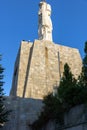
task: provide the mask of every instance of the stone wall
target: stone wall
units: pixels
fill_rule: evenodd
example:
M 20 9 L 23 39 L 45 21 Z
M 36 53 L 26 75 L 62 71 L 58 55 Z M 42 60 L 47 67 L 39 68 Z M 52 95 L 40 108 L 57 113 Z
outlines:
M 30 53 L 32 45 L 32 43 L 30 42 L 22 41 L 22 42 L 19 49 L 17 57 L 15 62 L 14 69 L 13 78 L 12 87 L 10 93 L 10 95 L 14 95 L 14 96 L 18 95 L 19 96 L 20 94 L 20 97 L 23 97 L 23 92 L 24 90 L 23 89 L 25 85 L 25 81 L 27 74 L 27 69 L 29 62 L 28 64 L 28 60 L 30 63 L 30 60 L 28 59 L 30 55 L 31 51 Z
M 14 97 L 8 96 L 10 97 L 6 97 L 6 101 L 5 102 L 7 109 L 12 110 L 12 111 L 9 116 L 9 120 L 2 129 L 0 129 L 1 130 L 31 130 L 31 126 L 32 122 L 34 122 L 38 117 L 38 116 L 40 113 L 42 109 L 42 107 L 43 105 L 41 100 L 37 100 L 33 99 L 23 98 Z
M 44 130 L 87 130 L 87 107 L 86 109 L 87 106 L 85 105 L 78 105 L 80 106 L 73 107 L 69 112 L 65 113 L 64 119 L 64 123 L 63 121 L 62 125 L 57 124 L 53 121 L 49 121 L 47 125 L 45 127 L 44 125 Z M 43 130 L 43 128 L 41 129 Z
M 1 130 L 32 130 L 32 127 L 31 126 L 34 121 L 37 120 L 39 115 L 42 110 L 44 105 L 43 106 L 42 100 L 26 98 L 11 97 L 10 95 L 10 97 L 6 97 L 6 99 L 5 103 L 7 108 L 11 110 L 12 110 L 12 112 L 9 116 L 9 120 L 2 129 L 0 129 Z M 67 113 L 65 113 L 63 125 L 62 123 L 62 126 L 57 124 L 52 120 L 47 123 L 48 124 L 41 129 L 44 130 L 84 130 L 82 129 L 87 130 L 87 108 L 86 108 L 87 106 L 83 105 L 78 105 L 80 106 L 77 106 L 73 108 Z
M 48 92 L 52 92 L 55 86 L 58 86 L 60 79 L 63 73 L 63 68 L 65 63 L 67 62 L 71 68 L 72 71 L 76 78 L 79 74 L 80 74 L 81 70 L 82 63 L 80 55 L 78 50 L 73 48 L 68 47 L 59 45 L 60 44 L 54 44 L 53 42 L 41 40 L 35 40 L 33 44 L 29 42 L 23 41 L 22 42 L 19 51 L 16 61 L 14 69 L 13 83 L 10 95 L 16 96 L 29 98 L 42 99 Z

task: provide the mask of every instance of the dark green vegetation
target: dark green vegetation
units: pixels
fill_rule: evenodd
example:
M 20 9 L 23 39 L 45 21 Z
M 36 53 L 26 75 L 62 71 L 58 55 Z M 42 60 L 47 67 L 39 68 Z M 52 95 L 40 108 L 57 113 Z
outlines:
M 3 90 L 4 92 L 3 85 L 4 84 L 3 80 L 4 74 L 3 76 L 4 69 L 0 63 L 0 128 L 4 126 L 2 125 L 6 124 L 4 123 L 8 121 L 8 116 L 10 112 L 11 111 L 7 110 L 4 104 L 5 98 L 4 99 L 4 94 Z M 0 56 L 0 62 L 1 60 L 1 54 Z
M 85 46 L 84 50 L 85 54 L 83 61 L 82 73 L 81 74 L 79 77 L 80 83 L 81 84 L 84 86 L 87 86 L 87 42 L 85 42 Z
M 77 105 L 83 104 L 87 103 L 87 41 L 85 44 L 85 50 L 84 48 L 85 56 L 83 60 L 82 72 L 81 73 L 77 80 L 76 78 L 75 80 L 75 78 L 70 69 L 70 68 L 67 63 L 64 66 L 64 68 L 63 77 L 61 78 L 59 86 L 57 88 L 57 93 L 55 93 L 55 96 L 51 93 L 44 97 L 43 103 L 45 104 L 43 110 L 40 115 L 38 119 L 38 120 L 33 123 L 32 128 L 35 130 L 40 130 L 42 127 L 43 126 L 50 120 L 55 120 L 56 122 L 61 124 L 63 121 L 64 113 L 68 111 L 73 107 Z

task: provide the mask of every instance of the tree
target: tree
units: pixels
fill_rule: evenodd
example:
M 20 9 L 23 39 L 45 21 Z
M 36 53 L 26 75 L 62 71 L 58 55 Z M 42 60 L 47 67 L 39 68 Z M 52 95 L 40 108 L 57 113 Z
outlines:
M 83 61 L 84 65 L 83 63 L 83 69 L 81 75 L 80 77 L 79 75 L 79 80 L 80 81 L 76 80 L 71 71 L 70 68 L 67 63 L 64 65 L 64 71 L 63 76 L 60 82 L 60 84 L 58 90 L 58 96 L 65 110 L 68 110 L 73 107 L 77 105 L 86 103 L 87 101 L 87 76 L 86 78 L 87 74 L 87 64 L 86 60 L 87 62 L 87 58 L 86 55 Z M 87 48 L 86 49 L 85 47 L 85 51 L 87 51 Z M 87 43 L 86 42 L 86 47 L 87 47 Z
M 79 78 L 79 80 L 80 84 L 81 84 L 86 87 L 87 87 L 87 42 L 86 40 L 84 49 L 85 55 L 85 56 L 83 60 L 82 72 Z
M 64 65 L 64 69 L 63 76 L 61 79 L 58 90 L 58 94 L 59 98 L 63 104 L 63 105 L 65 108 L 69 108 L 70 109 L 73 105 L 74 107 L 74 102 L 73 98 L 75 95 L 75 91 L 77 91 L 76 88 L 77 81 L 74 77 L 70 69 L 70 68 L 67 63 Z
M 52 92 L 51 94 L 50 92 L 48 95 L 44 97 L 43 101 L 44 105 L 43 110 L 40 114 L 38 118 L 39 119 L 35 121 L 32 125 L 32 129 L 35 130 L 42 130 L 40 129 L 50 121 L 48 120 L 55 120 L 56 122 L 60 122 L 60 124 L 63 120 L 63 118 L 64 110 L 60 101 L 57 97 L 58 96 L 53 96 Z
M 3 86 L 4 82 L 3 81 L 4 74 L 3 76 L 4 69 L 0 63 L 0 128 L 3 127 L 4 123 L 8 121 L 8 116 L 10 111 L 6 109 L 5 105 L 4 104 L 4 100 L 5 100 L 4 96 L 4 92 L 2 91 L 4 91 Z M 0 62 L 1 60 L 1 54 L 0 56 Z

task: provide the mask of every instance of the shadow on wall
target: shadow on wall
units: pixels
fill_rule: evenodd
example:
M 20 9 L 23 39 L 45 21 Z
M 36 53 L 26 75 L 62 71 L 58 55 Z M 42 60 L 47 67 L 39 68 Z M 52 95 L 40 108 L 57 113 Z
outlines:
M 38 119 L 38 117 L 42 109 L 43 105 L 42 100 L 38 99 L 27 98 L 23 98 L 8 96 L 10 97 L 6 97 L 6 101 L 5 103 L 7 108 L 12 110 L 11 114 L 9 116 L 9 120 L 1 130 L 31 130 L 31 128 L 30 127 L 33 122 Z

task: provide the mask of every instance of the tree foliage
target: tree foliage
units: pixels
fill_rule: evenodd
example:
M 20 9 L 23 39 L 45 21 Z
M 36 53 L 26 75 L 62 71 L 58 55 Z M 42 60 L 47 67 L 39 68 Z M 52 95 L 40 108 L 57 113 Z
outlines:
M 85 46 L 84 50 L 85 54 L 83 61 L 82 72 L 80 76 L 79 75 L 79 80 L 80 84 L 83 84 L 81 85 L 87 87 L 87 42 L 85 42 Z
M 67 63 L 64 65 L 64 69 L 63 76 L 61 79 L 58 90 L 58 95 L 61 101 L 65 108 L 69 109 L 70 108 L 74 105 L 74 101 L 72 100 L 73 96 L 75 96 L 76 82 L 77 82 L 72 73 L 70 69 L 70 68 Z
M 60 82 L 60 84 L 58 90 L 58 95 L 64 107 L 64 108 L 66 111 L 75 106 L 83 103 L 87 102 L 87 87 L 85 87 L 81 84 L 79 82 L 81 81 L 76 80 L 71 71 L 70 68 L 67 63 L 66 63 L 64 67 L 64 71 L 63 76 Z
M 3 76 L 4 69 L 0 63 L 0 127 L 3 127 L 4 123 L 8 121 L 8 116 L 10 111 L 6 109 L 5 105 L 4 104 L 5 99 L 4 97 L 4 93 L 3 90 L 4 92 L 3 86 L 4 82 L 3 81 L 4 74 Z M 1 60 L 1 54 L 0 56 L 0 62 Z
M 40 114 L 38 120 L 37 120 L 33 123 L 32 128 L 34 130 L 41 130 L 42 126 L 46 125 L 48 121 L 49 123 L 49 120 L 54 120 L 60 122 L 64 119 L 62 117 L 64 116 L 62 116 L 64 112 L 61 102 L 57 99 L 57 96 L 53 96 L 53 94 L 51 93 L 49 94 L 48 95 L 44 97 L 43 103 L 45 104 L 43 108 L 43 110 Z

